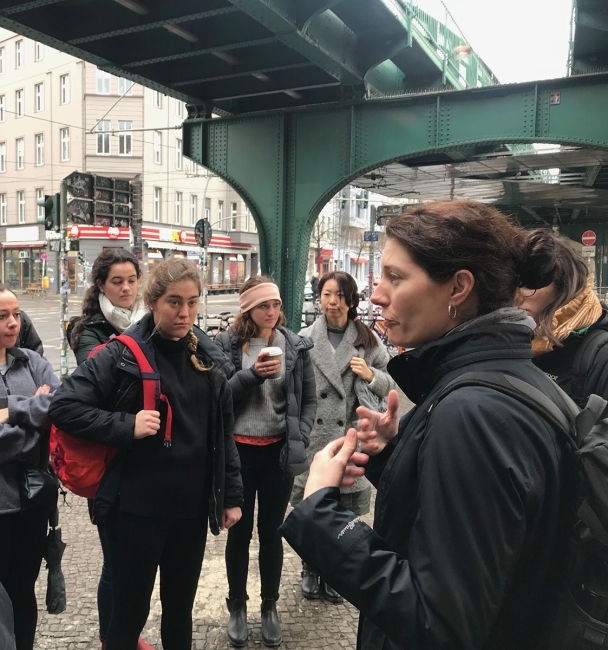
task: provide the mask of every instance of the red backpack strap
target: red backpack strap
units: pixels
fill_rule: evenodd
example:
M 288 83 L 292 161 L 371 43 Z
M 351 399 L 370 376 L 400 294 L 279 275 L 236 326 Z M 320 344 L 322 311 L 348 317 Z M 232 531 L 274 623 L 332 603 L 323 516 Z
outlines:
M 125 345 L 132 353 L 138 365 L 141 375 L 143 387 L 143 404 L 144 410 L 157 410 L 157 405 L 159 401 L 164 402 L 167 408 L 166 417 L 166 422 L 164 436 L 164 443 L 166 447 L 171 447 L 172 415 L 172 409 L 166 396 L 161 392 L 160 381 L 160 374 L 152 365 L 151 361 L 135 338 L 128 334 L 122 334 L 110 339 L 119 341 Z

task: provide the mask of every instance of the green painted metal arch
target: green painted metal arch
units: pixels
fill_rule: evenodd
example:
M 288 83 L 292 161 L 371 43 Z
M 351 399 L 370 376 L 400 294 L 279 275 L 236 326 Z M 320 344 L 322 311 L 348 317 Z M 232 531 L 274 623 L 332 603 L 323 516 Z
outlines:
M 185 154 L 219 174 L 244 196 L 260 219 L 262 269 L 276 278 L 281 287 L 290 323 L 297 325 L 312 227 L 322 207 L 339 189 L 364 173 L 391 162 L 413 156 L 471 145 L 539 142 L 608 148 L 608 124 L 605 119 L 605 108 L 608 104 L 608 74 L 598 74 L 549 81 L 356 102 L 319 109 L 315 108 L 210 120 L 191 119 L 184 124 Z

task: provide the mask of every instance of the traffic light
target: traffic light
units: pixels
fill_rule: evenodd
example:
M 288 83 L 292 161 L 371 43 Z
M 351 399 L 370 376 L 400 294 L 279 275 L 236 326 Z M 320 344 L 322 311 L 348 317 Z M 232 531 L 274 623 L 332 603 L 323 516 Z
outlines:
M 78 261 L 81 265 L 85 265 L 86 261 L 85 253 L 83 251 L 79 251 L 78 254 Z
M 38 199 L 37 205 L 43 207 L 45 212 L 44 219 L 39 218 L 39 221 L 44 222 L 46 231 L 59 231 L 60 227 L 60 194 L 58 193 L 53 195 L 45 195 L 44 199 Z

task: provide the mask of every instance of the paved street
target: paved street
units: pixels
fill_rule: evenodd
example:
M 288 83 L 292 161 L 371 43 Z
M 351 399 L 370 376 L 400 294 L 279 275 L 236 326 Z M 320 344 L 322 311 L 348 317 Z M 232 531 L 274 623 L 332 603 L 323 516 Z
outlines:
M 101 563 L 100 548 L 95 527 L 90 524 L 85 500 L 69 494 L 66 503 L 60 504 L 60 523 L 64 541 L 68 544 L 63 561 L 68 603 L 66 612 L 57 616 L 47 614 L 44 606 L 47 573 L 43 565 L 37 587 L 40 614 L 36 648 L 42 650 L 98 650 L 96 592 Z M 299 592 L 301 561 L 285 543 L 284 570 L 278 607 L 283 627 L 283 647 L 287 650 L 311 650 L 353 648 L 355 644 L 358 614 L 350 604 L 335 605 L 320 601 L 306 601 Z M 194 639 L 192 648 L 196 650 L 230 648 L 225 631 L 227 616 L 225 601 L 227 590 L 224 558 L 225 532 L 218 537 L 209 534 L 207 548 L 194 609 Z M 45 354 L 58 374 L 59 368 L 59 297 L 51 296 L 45 299 L 20 296 L 21 308 L 30 315 L 44 343 Z M 251 632 L 247 649 L 261 648 L 259 598 L 260 586 L 256 560 L 258 551 L 257 534 L 255 530 L 251 548 L 249 619 Z M 143 634 L 144 638 L 160 650 L 160 602 L 157 584 L 154 594 L 149 619 Z M 234 296 L 214 296 L 209 298 L 209 313 L 237 309 Z M 69 303 L 69 317 L 80 312 L 81 297 L 71 297 Z M 401 410 L 406 411 L 410 404 L 403 397 Z M 70 371 L 75 367 L 75 359 L 70 351 Z M 371 524 L 371 514 L 363 518 Z

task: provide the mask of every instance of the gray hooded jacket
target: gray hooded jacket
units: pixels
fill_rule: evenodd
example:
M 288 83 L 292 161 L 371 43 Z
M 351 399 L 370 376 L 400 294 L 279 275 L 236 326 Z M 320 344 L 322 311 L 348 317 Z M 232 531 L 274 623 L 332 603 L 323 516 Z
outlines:
M 20 511 L 21 507 L 17 479 L 23 460 L 29 468 L 44 468 L 48 460 L 48 435 L 50 428 L 47 412 L 54 392 L 62 383 L 54 374 L 51 364 L 37 353 L 27 349 L 11 348 L 7 351 L 7 370 L 0 383 L 0 408 L 8 408 L 9 418 L 7 424 L 0 424 L 0 514 Z M 47 384 L 51 390 L 50 394 L 35 395 L 36 390 L 43 384 Z

